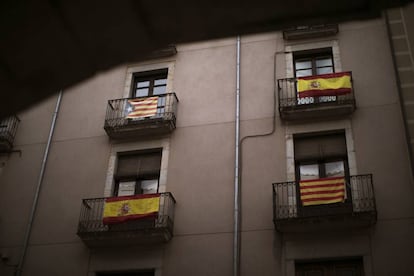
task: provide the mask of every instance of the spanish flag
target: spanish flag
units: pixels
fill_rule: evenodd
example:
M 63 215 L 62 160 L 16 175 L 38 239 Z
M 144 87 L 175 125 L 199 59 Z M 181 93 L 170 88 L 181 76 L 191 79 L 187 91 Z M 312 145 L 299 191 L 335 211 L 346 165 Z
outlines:
M 142 194 L 144 195 L 125 196 L 119 197 L 115 197 L 107 198 L 105 201 L 103 216 L 103 224 L 113 224 L 120 223 L 131 220 L 142 219 L 140 218 L 156 217 L 158 214 L 160 202 L 160 194 Z
M 157 111 L 158 97 L 154 96 L 155 97 L 140 98 L 128 100 L 128 102 L 133 108 L 133 110 L 127 114 L 126 118 L 137 118 L 150 117 L 156 115 Z
M 344 201 L 345 189 L 345 181 L 344 177 L 332 177 L 330 178 L 315 179 L 309 180 L 304 180 L 300 181 L 300 195 L 303 206 L 316 205 L 336 203 Z
M 344 94 L 351 93 L 352 86 L 351 85 L 351 72 L 344 72 L 342 73 L 336 73 L 313 76 L 302 77 L 298 78 L 297 83 L 298 98 L 308 97 L 325 96 L 345 95 Z

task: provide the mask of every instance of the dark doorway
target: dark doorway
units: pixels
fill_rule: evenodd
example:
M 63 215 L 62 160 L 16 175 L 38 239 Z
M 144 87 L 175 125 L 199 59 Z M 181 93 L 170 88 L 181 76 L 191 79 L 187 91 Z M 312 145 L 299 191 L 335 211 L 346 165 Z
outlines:
M 296 276 L 363 276 L 363 264 L 362 259 L 350 259 L 346 260 L 336 260 L 326 261 L 304 262 L 298 262 L 295 264 Z

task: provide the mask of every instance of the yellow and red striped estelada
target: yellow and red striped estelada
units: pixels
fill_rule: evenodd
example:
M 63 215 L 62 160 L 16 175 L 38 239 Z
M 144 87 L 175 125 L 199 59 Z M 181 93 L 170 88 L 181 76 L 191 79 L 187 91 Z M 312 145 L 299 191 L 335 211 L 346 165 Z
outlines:
M 103 224 L 112 224 L 121 223 L 127 221 L 140 219 L 144 218 L 155 217 L 158 215 L 160 202 L 160 194 L 145 194 L 129 196 L 114 197 L 108 198 L 105 201 L 103 216 Z
M 300 196 L 303 206 L 317 205 L 344 202 L 345 192 L 345 181 L 344 177 L 330 177 L 332 178 L 327 178 L 307 180 L 303 180 L 299 182 L 300 190 Z
M 351 72 L 343 72 L 339 73 L 326 74 L 313 76 L 302 77 L 298 78 L 297 83 L 298 98 L 308 97 L 325 96 L 345 95 L 344 94 L 351 93 L 352 88 L 351 79 Z
M 132 99 L 128 100 L 128 102 L 133 108 L 133 110 L 127 114 L 126 118 L 131 118 L 129 119 L 138 118 L 150 117 L 156 115 L 157 111 L 158 99 L 157 95 L 153 97 L 142 98 Z

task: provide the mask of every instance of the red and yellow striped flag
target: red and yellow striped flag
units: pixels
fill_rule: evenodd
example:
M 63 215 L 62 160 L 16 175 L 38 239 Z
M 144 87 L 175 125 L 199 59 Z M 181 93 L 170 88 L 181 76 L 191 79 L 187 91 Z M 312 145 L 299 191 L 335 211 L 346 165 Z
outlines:
M 140 218 L 156 217 L 158 214 L 160 202 L 160 194 L 144 194 L 142 195 L 126 196 L 107 198 L 105 201 L 103 216 L 103 224 L 111 224 L 120 223 L 131 220 L 142 219 Z
M 305 97 L 326 96 L 344 95 L 345 94 L 351 93 L 352 86 L 351 83 L 351 76 L 350 72 L 345 72 L 341 73 L 336 73 L 313 76 L 303 77 L 298 78 L 297 85 L 298 97 L 301 98 Z
M 129 112 L 126 118 L 135 118 L 150 117 L 156 115 L 157 112 L 158 98 L 157 96 L 153 96 L 155 97 L 140 98 L 128 100 L 128 103 L 133 107 L 133 111 Z
M 344 201 L 345 189 L 345 181 L 344 177 L 330 177 L 332 178 L 327 178 L 308 180 L 304 180 L 300 181 L 300 195 L 303 206 L 315 205 L 336 203 Z

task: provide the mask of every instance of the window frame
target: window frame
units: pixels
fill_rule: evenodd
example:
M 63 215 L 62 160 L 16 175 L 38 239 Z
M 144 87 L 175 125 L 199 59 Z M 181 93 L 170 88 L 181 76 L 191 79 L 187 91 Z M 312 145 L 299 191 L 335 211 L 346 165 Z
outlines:
M 322 75 L 321 74 L 317 74 L 317 69 L 320 68 L 326 68 L 331 67 L 332 69 L 332 73 L 335 73 L 335 64 L 333 56 L 333 51 L 332 47 L 324 47 L 326 48 L 321 48 L 308 50 L 296 51 L 293 52 L 293 62 L 294 76 L 296 79 L 297 75 L 297 71 L 300 70 L 305 70 L 303 69 L 297 69 L 296 67 L 296 63 L 298 60 L 301 61 L 311 61 L 311 68 L 307 68 L 306 70 L 312 69 L 312 76 Z M 331 61 L 332 65 L 330 66 L 324 66 L 318 67 L 315 61 L 329 57 Z
M 142 192 L 142 182 L 148 180 L 157 180 L 157 186 L 156 193 L 160 192 L 159 191 L 159 174 L 157 175 L 153 175 L 152 177 L 148 176 L 142 177 L 115 177 L 113 196 L 119 196 L 119 186 L 121 182 L 130 182 L 134 181 L 135 182 L 134 195 L 144 194 Z
M 120 182 L 129 182 L 135 181 L 134 195 L 142 194 L 141 182 L 147 180 L 157 180 L 157 186 L 156 193 L 158 193 L 160 186 L 161 166 L 163 154 L 163 148 L 154 148 L 152 149 L 148 149 L 135 151 L 119 152 L 117 154 L 117 160 L 119 160 L 120 156 L 142 155 L 154 153 L 158 153 L 160 156 L 160 160 L 159 169 L 157 174 L 152 173 L 148 174 L 139 175 L 127 175 L 119 176 L 117 170 L 118 172 L 118 165 L 116 168 L 113 176 L 114 182 L 113 189 L 111 194 L 115 197 L 119 196 L 119 188 Z
M 168 68 L 163 68 L 159 69 L 132 73 L 131 83 L 130 96 L 131 98 L 148 97 L 152 96 L 163 95 L 167 93 L 168 77 Z M 141 88 L 148 88 L 148 93 L 144 96 L 137 96 L 137 92 L 138 88 L 137 86 L 139 82 L 144 82 L 149 80 L 149 85 Z M 164 93 L 158 94 L 154 94 L 154 87 L 165 87 Z M 161 85 L 156 85 L 155 82 L 157 80 L 161 80 L 161 79 L 165 80 L 165 83 Z
M 299 78 L 297 75 L 298 71 L 303 71 L 310 70 L 312 71 L 311 75 L 301 76 L 299 77 L 303 77 L 323 75 L 317 73 L 318 69 L 323 68 L 331 68 L 332 72 L 323 74 L 328 74 L 335 73 L 335 64 L 333 52 L 333 47 L 325 47 L 321 48 L 312 49 L 308 50 L 294 51 L 292 57 L 294 78 Z M 296 99 L 299 105 L 316 104 L 328 102 L 333 102 L 337 100 L 337 96 L 317 96 L 313 97 L 299 98 L 296 90 Z M 311 66 L 303 69 L 297 69 L 297 61 L 311 61 Z M 329 58 L 331 62 L 331 66 L 317 66 L 317 60 L 327 59 L 325 58 Z
M 339 156 L 327 158 L 323 158 L 317 159 L 319 158 L 304 160 L 295 160 L 295 168 L 297 168 L 295 174 L 299 182 L 301 180 L 300 167 L 302 165 L 311 165 L 315 164 L 318 165 L 319 178 L 324 178 L 328 177 L 326 174 L 326 169 L 325 164 L 329 163 L 334 162 L 342 161 L 344 165 L 344 175 L 345 179 L 349 179 L 349 168 L 348 161 L 346 156 L 341 156 L 337 155 Z
M 321 137 L 326 137 L 330 135 L 342 135 L 346 144 L 346 134 L 345 130 L 338 130 L 334 131 L 330 131 L 311 133 L 303 133 L 293 138 L 294 142 L 294 158 L 296 186 L 296 199 L 298 215 L 301 217 L 305 217 L 326 215 L 352 211 L 352 193 L 350 185 L 350 171 L 348 157 L 348 151 L 344 154 L 338 154 L 333 156 L 323 157 L 320 156 L 297 159 L 297 155 L 295 151 L 295 139 L 299 139 L 307 137 L 314 138 Z M 300 187 L 299 183 L 301 179 L 300 176 L 300 165 L 318 164 L 319 179 L 326 177 L 325 166 L 326 163 L 334 162 L 336 161 L 342 161 L 344 165 L 345 193 L 345 201 L 340 203 L 336 203 L 317 205 L 303 206 L 300 196 Z

